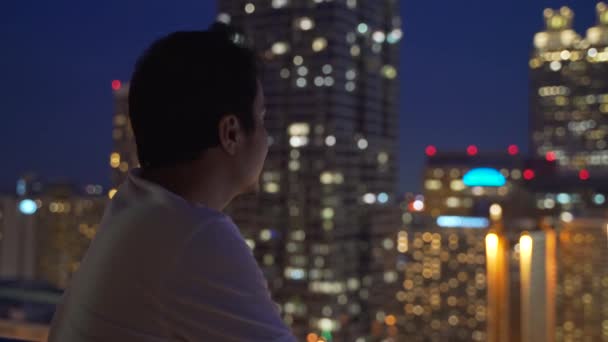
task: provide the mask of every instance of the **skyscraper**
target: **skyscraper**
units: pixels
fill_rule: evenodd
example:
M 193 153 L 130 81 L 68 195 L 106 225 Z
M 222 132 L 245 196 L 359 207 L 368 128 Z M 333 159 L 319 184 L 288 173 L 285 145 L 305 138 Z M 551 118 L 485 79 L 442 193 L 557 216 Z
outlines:
M 397 81 L 398 43 L 402 35 L 398 1 L 314 0 L 233 1 L 220 0 L 218 19 L 240 27 L 263 59 L 261 77 L 264 88 L 268 113 L 267 128 L 271 137 L 271 145 L 262 181 L 263 192 L 256 198 L 244 198 L 233 206 L 231 213 L 254 248 L 254 252 L 263 266 L 276 300 L 281 304 L 285 318 L 300 339 L 310 333 L 330 337 L 340 341 L 356 341 L 368 332 L 367 301 L 374 284 L 366 269 L 370 256 L 370 229 L 369 208 L 391 202 L 390 192 L 396 184 L 397 104 Z
M 544 13 L 546 29 L 534 36 L 534 47 L 530 60 L 530 134 L 532 153 L 539 157 L 557 161 L 562 171 L 569 172 L 580 172 L 585 175 L 605 174 L 608 166 L 608 155 L 606 135 L 608 134 L 608 11 L 605 3 L 597 3 L 598 24 L 587 30 L 586 38 L 579 36 L 572 28 L 574 13 L 566 6 L 558 10 L 546 9 Z

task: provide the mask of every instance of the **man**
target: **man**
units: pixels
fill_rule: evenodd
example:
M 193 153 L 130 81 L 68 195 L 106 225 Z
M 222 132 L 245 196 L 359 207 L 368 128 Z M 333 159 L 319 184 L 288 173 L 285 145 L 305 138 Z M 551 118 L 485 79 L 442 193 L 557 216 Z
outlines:
M 233 222 L 222 211 L 236 195 L 257 190 L 259 176 L 268 150 L 263 91 L 258 79 L 254 52 L 238 44 L 226 27 L 217 25 L 209 31 L 174 33 L 154 43 L 138 61 L 130 85 L 129 101 L 130 113 L 141 169 L 132 170 L 107 209 L 98 232 L 54 316 L 49 342 L 231 341 L 296 341 L 283 322 L 268 292 L 265 280 L 250 250 Z

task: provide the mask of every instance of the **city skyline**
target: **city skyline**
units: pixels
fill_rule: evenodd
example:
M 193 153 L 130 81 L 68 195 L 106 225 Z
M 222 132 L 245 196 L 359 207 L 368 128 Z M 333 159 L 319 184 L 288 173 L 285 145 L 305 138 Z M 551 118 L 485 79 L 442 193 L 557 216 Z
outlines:
M 66 23 L 60 19 L 64 10 L 87 14 L 86 6 L 65 1 L 46 8 L 44 4 L 32 10 L 16 3 L 4 13 L 9 15 L 3 22 L 11 27 L 27 24 L 28 29 L 18 32 L 8 30 L 6 65 L 16 66 L 4 71 L 7 80 L 1 85 L 4 95 L 0 108 L 7 118 L 2 136 L 2 153 L 11 163 L 0 171 L 0 188 L 10 190 L 18 176 L 27 171 L 35 172 L 44 178 L 110 185 L 107 157 L 113 142 L 105 133 L 112 125 L 112 96 L 111 81 L 115 79 L 128 80 L 135 59 L 146 45 L 155 38 L 175 29 L 205 29 L 215 16 L 214 2 L 183 2 L 180 7 L 146 5 L 145 10 L 136 3 L 124 5 L 107 1 L 106 7 L 88 15 L 72 18 Z M 533 35 L 544 27 L 540 14 L 545 7 L 571 6 L 575 14 L 574 28 L 580 34 L 595 23 L 595 3 L 543 1 L 532 4 L 517 2 L 500 7 L 499 15 L 482 6 L 463 7 L 455 3 L 445 3 L 438 7 L 431 4 L 403 2 L 401 13 L 404 23 L 399 80 L 402 84 L 400 95 L 399 187 L 398 191 L 419 191 L 425 145 L 432 144 L 442 150 L 465 149 L 468 144 L 476 144 L 482 150 L 501 150 L 513 143 L 527 150 L 528 80 L 527 66 Z M 459 39 L 451 39 L 444 32 L 461 32 Z M 503 130 L 485 129 L 481 127 L 499 127 Z M 40 64 L 40 56 L 50 56 Z M 22 131 L 27 129 L 29 133 L 25 139 Z M 127 20 L 138 13 L 137 20 Z M 515 28 L 509 23 L 519 22 Z M 477 60 L 477 56 L 491 56 Z

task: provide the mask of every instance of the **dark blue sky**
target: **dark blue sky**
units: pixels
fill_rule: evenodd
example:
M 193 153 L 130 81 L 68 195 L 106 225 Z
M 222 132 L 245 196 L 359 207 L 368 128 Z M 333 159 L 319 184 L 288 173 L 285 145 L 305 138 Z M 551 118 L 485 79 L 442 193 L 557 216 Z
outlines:
M 152 40 L 173 30 L 206 28 L 215 16 L 215 0 L 154 1 L 150 0 L 106 0 L 99 2 L 75 0 L 35 1 L 34 0 L 4 1 L 0 14 L 0 114 L 2 118 L 0 126 L 0 186 L 11 186 L 19 175 L 26 171 L 35 171 L 45 179 L 70 180 L 79 183 L 109 184 L 108 156 L 111 149 L 111 121 L 113 102 L 110 84 L 112 79 L 128 79 L 137 56 Z M 502 149 L 513 142 L 523 147 L 527 144 L 528 86 L 528 60 L 533 34 L 542 28 L 542 9 L 569 5 L 575 12 L 575 28 L 580 34 L 595 22 L 595 0 L 556 1 L 538 0 L 482 1 L 406 0 L 401 2 L 404 29 L 400 75 L 401 84 L 400 137 L 400 190 L 418 190 L 425 145 L 434 144 L 440 149 L 464 149 L 469 144 L 478 144 L 482 151 Z

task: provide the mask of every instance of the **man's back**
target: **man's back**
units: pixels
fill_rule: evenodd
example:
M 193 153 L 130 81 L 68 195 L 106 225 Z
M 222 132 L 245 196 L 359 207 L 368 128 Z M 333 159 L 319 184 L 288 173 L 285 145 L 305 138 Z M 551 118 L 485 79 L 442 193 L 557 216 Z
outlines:
M 142 179 L 134 172 L 119 190 L 105 214 L 100 229 L 68 289 L 53 321 L 49 342 L 94 341 L 274 341 L 293 341 L 292 336 L 282 322 L 265 286 L 265 281 L 248 248 L 230 218 L 218 211 L 193 205 L 155 184 Z

